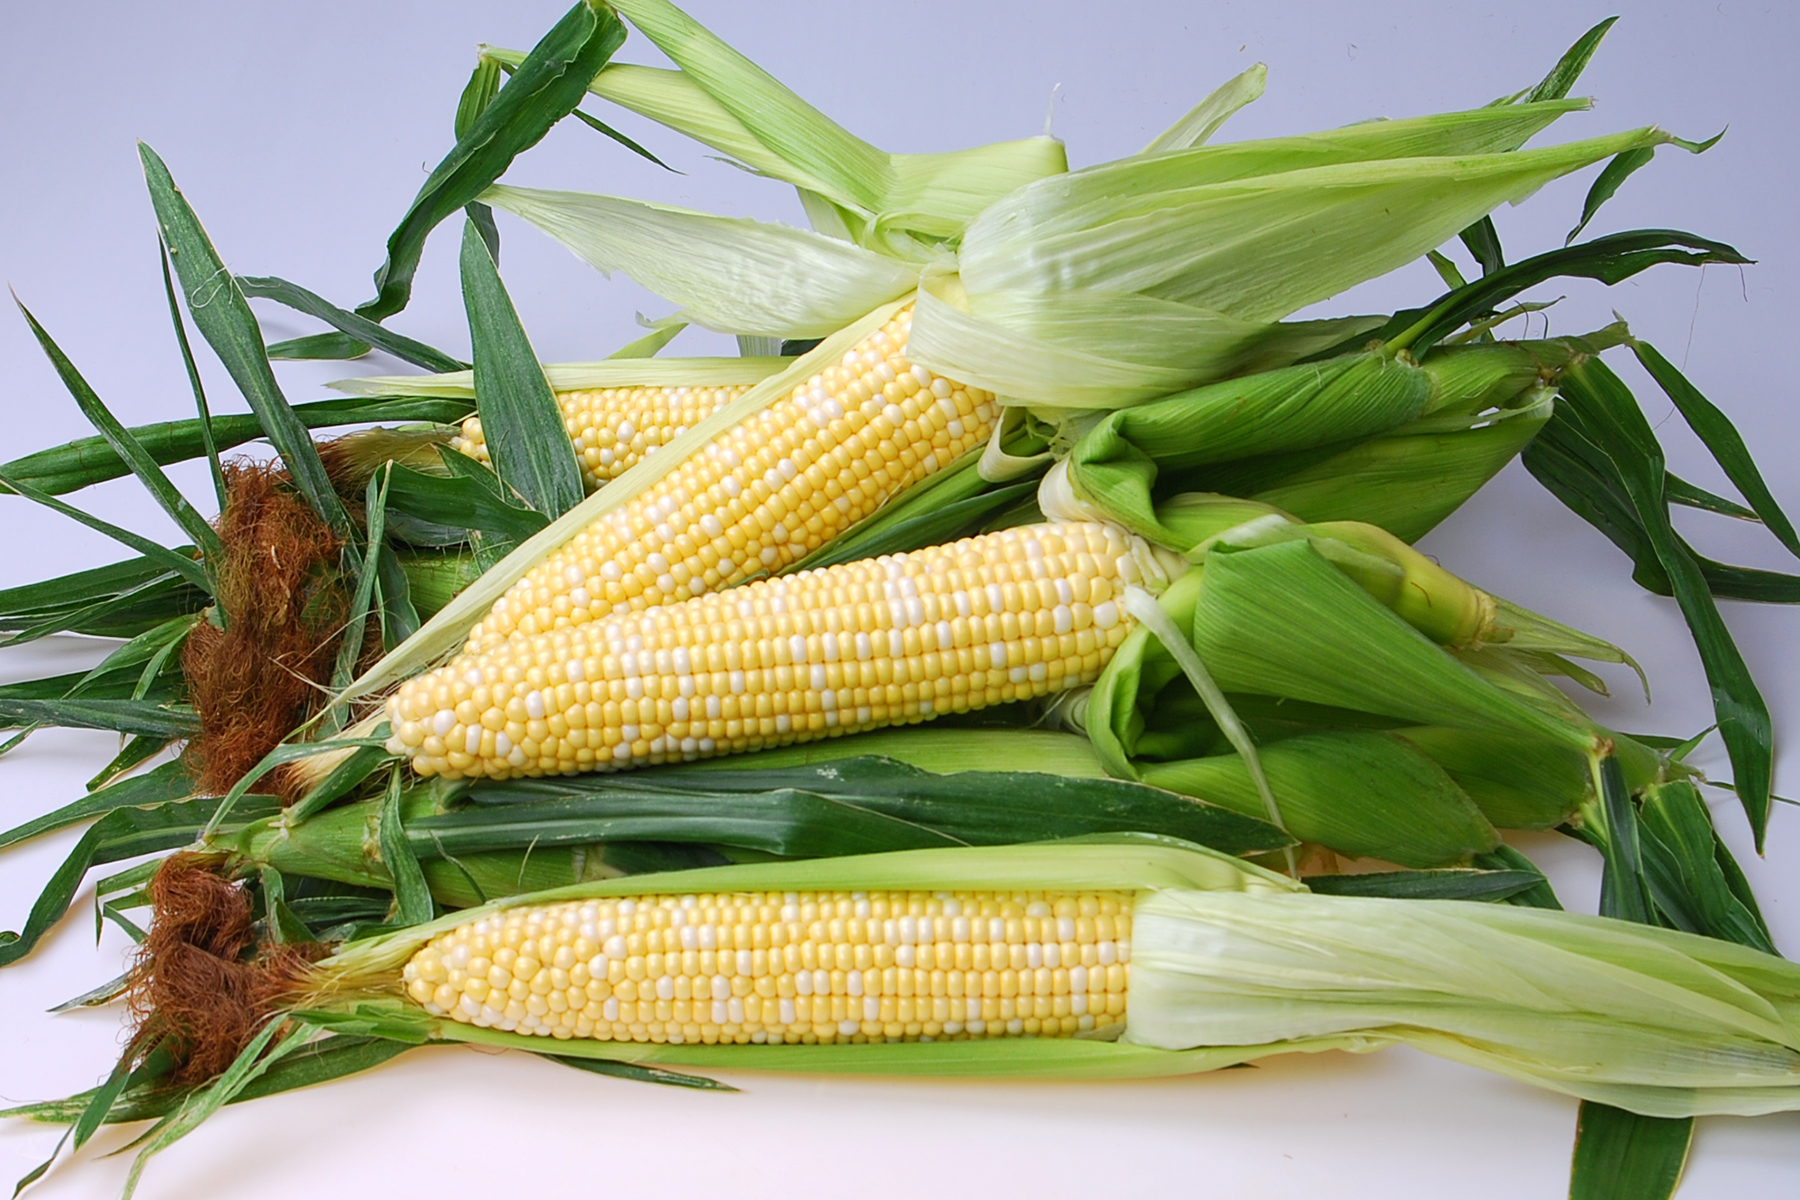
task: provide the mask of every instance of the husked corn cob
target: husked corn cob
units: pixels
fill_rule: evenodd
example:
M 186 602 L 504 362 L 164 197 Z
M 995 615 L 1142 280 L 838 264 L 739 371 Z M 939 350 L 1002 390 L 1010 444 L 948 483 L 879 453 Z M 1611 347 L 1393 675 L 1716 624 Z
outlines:
M 392 751 L 409 755 L 418 773 L 499 778 L 616 769 L 761 749 L 1040 696 L 1095 680 L 1130 628 L 1117 597 L 1135 573 L 1127 535 L 1106 523 L 1070 522 L 1008 529 L 928 549 L 801 572 L 662 607 L 504 642 L 405 683 L 388 702 Z
M 992 394 L 933 375 L 904 357 L 912 311 L 905 308 L 834 364 L 803 382 L 787 396 L 722 433 L 631 502 L 597 519 L 513 585 L 469 635 L 465 650 L 478 653 L 516 634 L 531 636 L 695 596 L 793 564 L 872 512 L 886 500 L 986 441 L 999 409 Z
M 725 405 L 747 392 L 751 385 L 743 384 L 714 387 L 618 387 L 561 392 L 556 395 L 587 488 L 590 492 L 619 475 Z M 462 423 L 461 432 L 451 443 L 452 448 L 485 464 L 490 462 L 479 416 L 472 416 Z
M 665 1043 L 813 1043 L 1072 1035 L 1125 1020 L 1133 898 L 1130 892 L 879 892 L 694 894 L 583 901 L 510 909 L 469 922 L 433 939 L 407 962 L 402 975 L 408 996 L 432 1013 L 466 1023 L 537 1036 Z

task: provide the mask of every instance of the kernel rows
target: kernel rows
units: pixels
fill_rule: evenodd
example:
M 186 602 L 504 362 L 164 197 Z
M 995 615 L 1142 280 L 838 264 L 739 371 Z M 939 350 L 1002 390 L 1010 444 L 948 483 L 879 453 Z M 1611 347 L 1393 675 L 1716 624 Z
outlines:
M 1130 893 L 838 893 L 663 895 L 517 908 L 479 918 L 434 939 L 410 960 L 402 972 L 405 993 L 429 1012 L 468 1024 L 537 1036 L 660 1043 L 821 1043 L 1072 1035 L 1125 1021 L 1129 975 L 1132 900 Z

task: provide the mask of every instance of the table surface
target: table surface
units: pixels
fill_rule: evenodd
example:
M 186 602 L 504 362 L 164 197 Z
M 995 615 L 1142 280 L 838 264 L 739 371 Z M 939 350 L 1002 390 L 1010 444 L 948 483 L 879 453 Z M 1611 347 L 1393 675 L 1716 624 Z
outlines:
M 1592 231 L 1667 226 L 1732 241 L 1759 263 L 1743 270 L 1660 268 L 1615 289 L 1566 280 L 1544 290 L 1552 333 L 1595 329 L 1617 308 L 1735 418 L 1781 499 L 1800 507 L 1788 361 L 1800 307 L 1800 246 L 1791 217 L 1800 135 L 1792 62 L 1800 21 L 1788 6 L 1554 3 L 1138 3 L 1122 13 L 1070 3 L 694 3 L 694 14 L 857 133 L 895 152 L 945 149 L 1040 133 L 1048 113 L 1077 167 L 1133 152 L 1219 81 L 1259 60 L 1270 65 L 1269 92 L 1221 135 L 1241 139 L 1477 105 L 1533 83 L 1585 26 L 1614 10 L 1624 14 L 1578 90 L 1600 101 L 1554 131 L 1565 139 L 1658 122 L 1692 139 L 1731 130 L 1703 159 L 1667 150 L 1604 210 Z M 952 1180 L 988 1194 L 1285 1196 L 1328 1187 L 1343 1195 L 1438 1193 L 1448 1177 L 1464 1197 L 1558 1195 L 1565 1187 L 1575 1102 L 1407 1050 L 1293 1057 L 1206 1077 L 1113 1084 L 1011 1084 L 730 1075 L 736 1096 L 654 1087 L 581 1074 L 523 1055 L 435 1047 L 353 1080 L 226 1110 L 151 1167 L 142 1197 L 352 1195 L 704 1188 L 746 1196 L 899 1196 Z M 0 160 L 12 164 L 0 200 L 0 271 L 127 423 L 183 417 L 191 403 L 169 334 L 133 137 L 161 152 L 235 271 L 289 277 L 347 306 L 366 298 L 383 239 L 449 141 L 454 105 L 479 41 L 525 48 L 560 15 L 560 0 L 271 6 L 171 0 L 157 5 L 7 6 L 0 33 L 14 52 L 0 80 Z M 1623 670 L 1591 711 L 1616 728 L 1685 736 L 1711 724 L 1705 680 L 1673 604 L 1635 589 L 1623 557 L 1513 466 L 1422 544 L 1448 566 L 1496 592 L 1617 642 L 1640 658 L 1658 691 L 1649 707 Z M 0 980 L 0 1102 L 39 1099 L 92 1086 L 117 1054 L 117 1011 L 43 1012 L 119 972 L 130 947 L 110 927 L 95 948 L 86 896 L 38 953 Z M 519 161 L 508 181 L 636 196 L 718 212 L 803 223 L 791 189 L 735 171 L 680 139 L 591 101 L 682 173 L 663 172 L 570 122 Z M 671 308 L 620 277 L 608 282 L 532 231 L 502 216 L 504 277 L 544 360 L 599 358 L 636 335 L 632 316 Z M 1800 1180 L 1800 1116 L 1702 1120 L 1683 1197 L 1793 1193 Z M 0 322 L 1 459 L 88 432 L 19 321 Z M 0 825 L 66 802 L 112 750 L 107 734 L 48 730 L 0 761 Z M 1751 853 L 1743 814 L 1713 792 L 1717 821 L 1754 881 L 1781 946 L 1800 946 L 1800 819 L 1778 804 L 1765 859 Z M 119 558 L 104 538 L 9 499 L 0 588 Z M 1725 612 L 1784 733 L 1800 720 L 1800 640 L 1790 611 L 1728 603 Z M 457 353 L 467 352 L 451 231 L 430 242 L 412 306 L 392 326 Z M 1557 184 L 1495 219 L 1515 257 L 1558 245 L 1579 209 L 1587 178 Z M 0 926 L 15 926 L 76 835 L 67 830 L 0 858 Z M 1777 569 L 1794 566 L 1760 529 L 1688 512 L 1677 520 L 1714 557 Z M 1551 834 L 1518 839 L 1549 871 L 1570 908 L 1593 911 L 1599 871 L 1591 851 Z M 38 1186 L 44 1198 L 115 1195 L 128 1159 L 98 1157 L 128 1140 L 114 1130 Z M 1436 294 L 1436 279 L 1418 263 L 1333 300 L 1320 311 L 1383 311 Z M 104 644 L 61 637 L 0 656 L 0 681 L 96 662 Z M 1727 486 L 1663 400 L 1644 392 L 1678 474 L 1716 490 Z M 158 537 L 173 531 L 128 479 L 82 495 L 93 511 Z M 318 399 L 332 377 L 407 369 L 379 360 L 280 367 L 290 400 Z M 51 1151 L 55 1130 L 0 1126 L 0 1181 L 17 1178 Z M 271 341 L 316 330 L 294 314 L 263 306 Z M 211 359 L 202 366 L 217 412 L 244 408 Z M 671 353 L 732 353 L 728 339 L 690 330 Z M 209 496 L 203 469 L 172 472 L 192 497 Z M 1777 760 L 1777 791 L 1800 789 L 1791 754 Z M 1696 761 L 1723 774 L 1723 753 L 1710 743 Z M 621 59 L 660 61 L 636 36 Z

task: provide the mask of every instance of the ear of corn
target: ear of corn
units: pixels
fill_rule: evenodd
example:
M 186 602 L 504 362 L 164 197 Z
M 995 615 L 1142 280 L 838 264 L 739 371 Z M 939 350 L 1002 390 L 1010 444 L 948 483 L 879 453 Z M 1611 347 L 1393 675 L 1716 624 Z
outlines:
M 504 594 L 599 520 L 615 521 L 634 527 L 644 521 L 653 502 L 659 507 L 674 494 L 670 477 L 699 460 L 713 472 L 720 469 L 713 455 L 724 456 L 733 430 L 774 406 L 788 405 L 799 412 L 810 411 L 803 386 L 825 371 L 845 371 L 845 359 L 892 320 L 902 305 L 886 306 L 830 338 L 675 439 L 659 454 L 646 458 L 524 543 L 401 645 L 355 680 L 345 695 L 352 697 L 382 688 L 442 658 L 463 644 L 470 629 Z M 573 590 L 563 563 L 548 574 L 547 585 L 559 592 Z M 872 417 L 883 429 L 892 424 L 879 409 Z M 683 531 L 698 527 L 701 513 L 694 511 Z M 660 517 L 647 523 L 651 535 L 664 520 Z M 723 506 L 736 499 L 721 493 L 716 502 Z M 776 467 L 779 456 L 764 467 Z M 833 453 L 848 453 L 841 445 Z
M 559 1053 L 700 1066 L 922 1073 L 1130 1075 L 1207 1069 L 1224 1061 L 1289 1050 L 1399 1041 L 1557 1090 L 1659 1115 L 1776 1111 L 1800 1105 L 1800 970 L 1771 955 L 1685 934 L 1558 912 L 1485 905 L 1315 896 L 1264 872 L 1180 844 L 1130 839 L 1104 843 L 943 850 L 725 868 L 596 883 L 520 899 L 349 946 L 315 968 L 300 1016 L 329 1024 L 336 1014 L 411 1036 L 534 1048 L 554 1037 Z M 1061 996 L 1074 1009 L 1073 958 L 1083 960 L 1091 1016 L 1106 916 L 1113 918 L 1106 1008 L 1118 994 L 1125 1028 L 1119 1044 L 1042 1036 Z M 966 1039 L 978 979 L 984 1043 L 1039 1022 L 1039 1034 L 999 1047 L 918 1045 L 930 1023 L 941 1038 Z M 954 1034 L 936 1008 L 961 989 L 964 1021 Z M 986 996 L 990 975 L 1004 993 L 1015 952 L 1025 959 L 1009 995 Z M 1025 1002 L 1048 998 L 1049 1017 L 1020 1016 Z M 981 931 L 970 911 L 988 903 L 1000 910 Z M 972 968 L 984 933 L 989 971 Z M 724 1021 L 711 1020 L 719 991 L 725 991 Z M 801 979 L 811 992 L 803 1025 Z M 1128 950 L 1119 937 L 1129 907 Z M 400 985 L 409 1000 L 384 1000 Z
M 501 597 L 468 637 L 468 653 L 477 653 L 515 635 L 530 636 L 702 594 L 795 563 L 896 495 L 984 443 L 998 410 L 992 397 L 913 367 L 906 359 L 909 313 L 903 309 L 834 364 L 801 381 L 789 395 L 717 435 L 626 506 L 600 517 L 535 567 Z
M 488 648 L 405 684 L 388 703 L 394 753 L 406 753 L 420 773 L 498 777 L 626 767 L 757 749 L 1045 695 L 1094 680 L 1129 626 L 1116 598 L 1135 573 L 1124 536 L 1103 524 L 1066 524 L 1011 529 L 926 551 L 804 572 L 667 607 L 489 643 Z

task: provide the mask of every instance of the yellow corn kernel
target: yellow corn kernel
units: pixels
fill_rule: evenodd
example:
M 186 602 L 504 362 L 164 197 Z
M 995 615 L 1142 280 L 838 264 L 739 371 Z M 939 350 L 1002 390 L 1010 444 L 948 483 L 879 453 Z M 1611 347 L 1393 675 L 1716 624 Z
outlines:
M 515 636 L 529 637 L 696 596 L 793 564 L 876 510 L 885 501 L 984 443 L 999 412 L 992 394 L 935 376 L 904 358 L 912 311 L 906 308 L 833 364 L 802 383 L 787 396 L 720 434 L 630 502 L 600 517 L 511 586 L 470 634 L 465 649 L 474 654 Z
M 616 477 L 750 389 L 749 384 L 714 387 L 621 387 L 561 392 L 556 396 L 587 488 L 590 492 Z M 490 460 L 479 416 L 471 416 L 463 424 L 459 435 L 451 441 L 452 448 L 487 465 Z
M 1129 631 L 1130 620 L 1113 596 L 1134 573 L 1126 534 L 1102 523 L 1072 522 L 1012 528 L 924 550 L 797 573 L 650 610 L 506 642 L 407 682 L 389 699 L 390 747 L 423 775 L 502 778 L 618 769 L 748 751 L 855 732 L 1036 697 L 1092 682 Z
M 1130 956 L 1130 893 L 982 892 L 874 892 L 663 895 L 521 907 L 480 917 L 439 936 L 417 952 L 402 971 L 406 994 L 429 1012 L 464 1023 L 535 1036 L 669 1043 L 799 1044 L 1019 1036 L 1067 1036 L 1125 1021 Z M 1104 901 L 1120 912 L 1107 938 L 1056 912 L 1081 900 Z M 566 970 L 521 954 L 503 971 L 490 947 L 531 945 L 576 965 Z M 507 974 L 524 1001 L 492 984 L 493 973 Z M 891 966 L 834 968 L 825 964 L 882 959 Z M 964 952 L 992 967 L 963 966 Z M 668 948 L 644 954 L 643 944 Z

